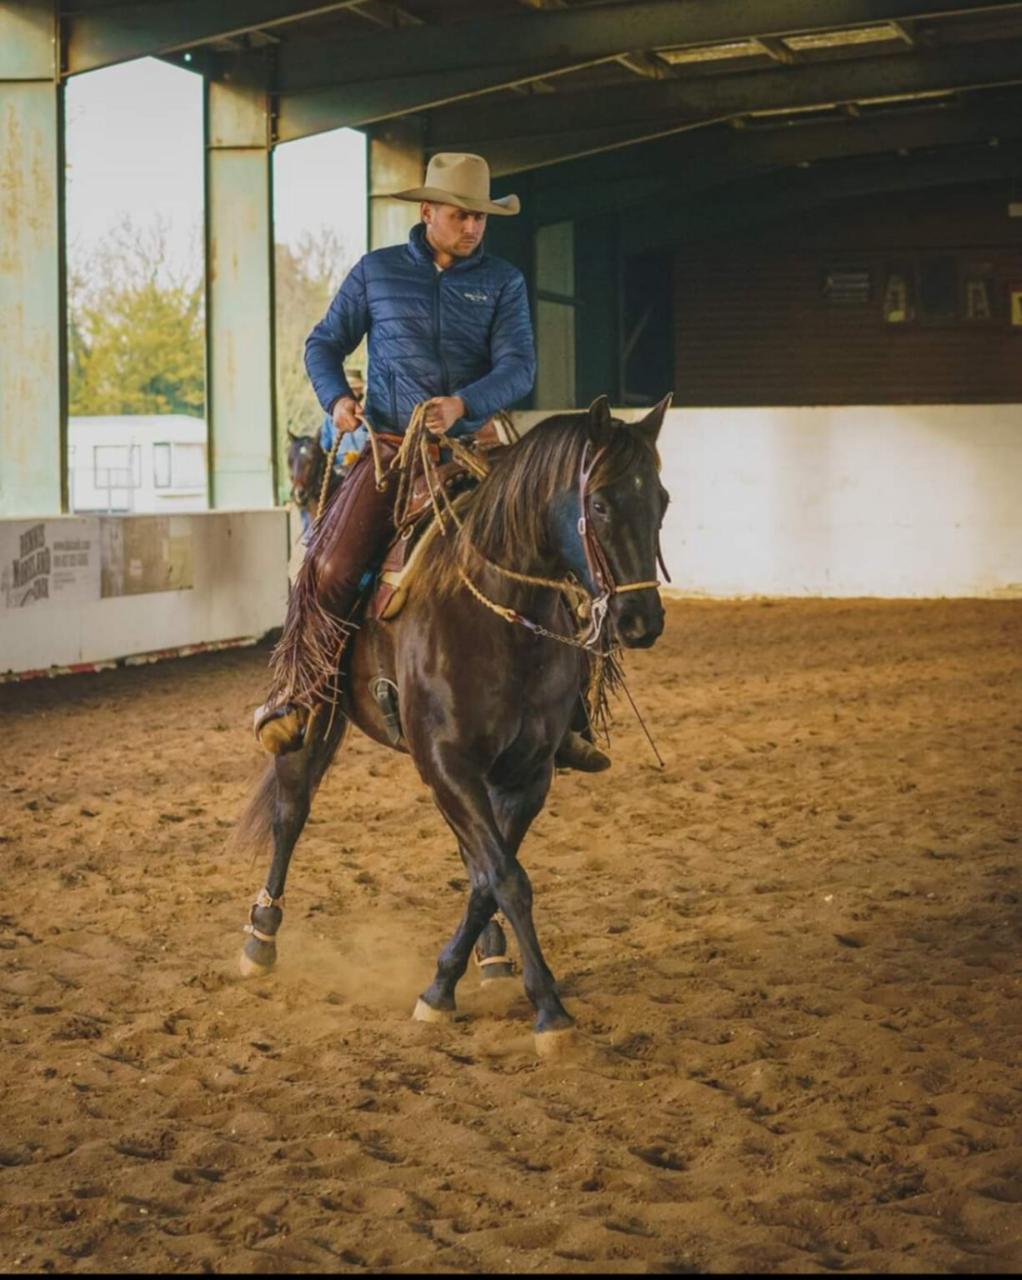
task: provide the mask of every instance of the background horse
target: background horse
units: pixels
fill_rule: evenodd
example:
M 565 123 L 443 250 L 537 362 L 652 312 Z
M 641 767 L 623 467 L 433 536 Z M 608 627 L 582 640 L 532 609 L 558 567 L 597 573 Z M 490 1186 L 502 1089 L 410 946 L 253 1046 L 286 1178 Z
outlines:
M 545 1053 L 574 1022 L 559 997 L 533 926 L 531 884 L 516 855 L 525 834 L 546 800 L 554 769 L 554 755 L 571 721 L 591 651 L 578 636 L 579 616 L 588 618 L 589 643 L 648 647 L 662 632 L 663 616 L 656 579 L 660 526 L 669 497 L 660 482 L 656 441 L 669 397 L 633 426 L 612 418 L 604 397 L 586 413 L 553 415 L 508 449 L 469 497 L 460 525 L 424 545 L 403 609 L 391 622 L 361 621 L 345 659 L 339 704 L 313 715 L 301 750 L 275 757 L 237 828 L 242 846 L 273 839 L 273 857 L 265 887 L 253 905 L 241 969 L 247 974 L 266 972 L 274 962 L 288 865 L 316 788 L 351 722 L 383 745 L 394 746 L 393 717 L 372 692 L 382 678 L 396 692 L 401 736 L 396 746 L 410 754 L 455 837 L 471 883 L 467 904 L 456 932 L 439 957 L 434 979 L 418 1000 L 414 1016 L 430 1022 L 453 1015 L 456 985 L 484 928 L 493 942 L 486 950 L 504 954 L 503 938 L 492 916 L 501 911 L 517 935 L 526 992 L 536 1010 L 536 1048 Z
M 315 435 L 294 435 L 288 430 L 287 465 L 291 483 L 290 496 L 300 513 L 303 533 L 309 532 L 316 517 L 326 455 Z

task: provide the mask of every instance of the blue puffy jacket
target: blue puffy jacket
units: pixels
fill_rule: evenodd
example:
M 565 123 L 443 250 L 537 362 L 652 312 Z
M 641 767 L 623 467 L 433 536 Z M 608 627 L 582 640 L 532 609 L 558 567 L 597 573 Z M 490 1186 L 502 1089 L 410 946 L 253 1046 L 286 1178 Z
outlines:
M 347 276 L 323 319 L 314 327 L 305 344 L 305 364 L 317 396 L 328 417 L 321 436 L 328 445 L 331 437 L 329 415 L 337 398 L 353 395 L 341 363 L 368 333 L 368 379 L 363 409 L 376 429 L 403 434 L 416 404 L 434 396 L 460 395 L 467 410 L 449 434 L 464 435 L 476 429 L 499 409 L 508 407 L 531 391 L 535 375 L 535 352 L 526 287 L 522 274 L 508 262 L 477 249 L 469 258 L 456 259 L 451 267 L 438 272 L 421 223 L 412 228 L 406 245 L 383 248 L 364 255 Z M 342 442 L 342 451 L 364 444 L 364 427 Z

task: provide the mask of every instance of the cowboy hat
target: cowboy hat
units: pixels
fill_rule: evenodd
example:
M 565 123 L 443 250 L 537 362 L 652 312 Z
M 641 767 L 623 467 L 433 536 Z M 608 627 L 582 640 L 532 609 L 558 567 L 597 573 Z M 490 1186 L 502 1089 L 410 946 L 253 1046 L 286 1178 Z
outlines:
M 488 164 L 482 156 L 466 153 L 439 152 L 430 158 L 423 186 L 395 193 L 392 198 L 410 201 L 426 201 L 454 205 L 465 210 L 507 216 L 516 215 L 520 209 L 520 203 L 516 194 L 494 200 L 490 198 L 490 173 Z

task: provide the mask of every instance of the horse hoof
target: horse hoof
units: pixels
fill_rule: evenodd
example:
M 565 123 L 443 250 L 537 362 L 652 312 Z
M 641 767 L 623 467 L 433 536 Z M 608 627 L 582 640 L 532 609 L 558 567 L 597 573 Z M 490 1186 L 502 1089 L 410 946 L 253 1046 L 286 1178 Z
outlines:
M 513 978 L 515 976 L 512 965 L 509 961 L 507 964 L 489 963 L 481 970 L 480 983 L 484 986 L 494 982 L 498 982 Z
M 239 957 L 239 967 L 242 978 L 250 978 L 267 976 L 272 972 L 273 964 L 260 964 L 247 955 L 243 949 Z
M 540 1057 L 548 1059 L 565 1057 L 574 1052 L 578 1043 L 577 1033 L 574 1027 L 568 1027 L 563 1029 L 535 1032 L 534 1039 L 537 1053 Z
M 427 1003 L 420 997 L 417 1001 L 412 1016 L 413 1020 L 430 1023 L 439 1023 L 450 1022 L 454 1016 L 454 1010 L 447 1010 L 437 1009 Z

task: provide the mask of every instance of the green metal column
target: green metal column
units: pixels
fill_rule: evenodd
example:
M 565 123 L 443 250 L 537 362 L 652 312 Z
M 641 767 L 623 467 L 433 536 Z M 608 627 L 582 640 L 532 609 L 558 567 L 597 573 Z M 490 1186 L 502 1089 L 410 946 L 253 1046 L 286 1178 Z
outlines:
M 265 88 L 230 80 L 206 82 L 206 278 L 207 300 L 207 412 L 209 432 L 211 506 L 218 508 L 260 508 L 274 505 L 274 328 L 270 103 Z
M 399 201 L 387 198 L 392 192 L 422 186 L 425 164 L 421 125 L 415 119 L 408 121 L 394 120 L 378 126 L 370 135 L 367 153 L 369 169 L 367 187 L 369 195 L 369 248 L 374 249 L 405 242 L 410 230 L 419 220 L 419 207 L 415 202 Z
M 53 0 L 24 0 L 0 5 L 0 516 L 58 514 L 67 497 L 62 443 L 66 428 L 65 308 L 64 301 L 63 99 L 58 77 L 58 20 Z

